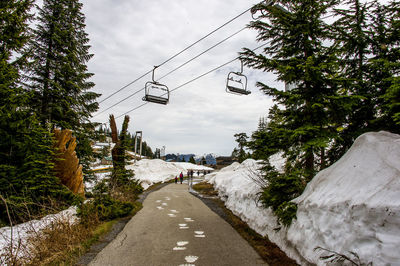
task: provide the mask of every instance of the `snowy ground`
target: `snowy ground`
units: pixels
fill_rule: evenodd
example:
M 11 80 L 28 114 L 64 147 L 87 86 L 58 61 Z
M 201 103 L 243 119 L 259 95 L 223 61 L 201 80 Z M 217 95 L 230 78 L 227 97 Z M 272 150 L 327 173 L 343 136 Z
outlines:
M 173 179 L 177 176 L 182 172 L 186 176 L 188 170 L 194 170 L 194 177 L 197 177 L 198 171 L 201 177 L 204 171 L 212 171 L 215 169 L 208 167 L 194 164 L 186 162 L 166 162 L 162 160 L 158 159 L 143 159 L 136 162 L 131 162 L 131 164 L 127 166 L 127 169 L 133 170 L 135 175 L 135 179 L 140 180 L 141 184 L 145 190 L 153 184 L 159 182 L 163 183 Z M 96 173 L 96 180 L 100 181 L 107 177 L 111 173 L 108 172 L 104 173 Z M 86 191 L 91 191 L 95 183 L 86 182 L 85 187 Z M 100 165 L 95 167 L 97 169 L 106 168 L 111 166 L 104 165 Z
M 146 189 L 150 186 L 155 183 L 162 182 L 166 182 L 173 179 L 182 172 L 186 176 L 188 170 L 193 169 L 195 173 L 194 174 L 195 178 L 197 175 L 197 171 L 212 171 L 215 169 L 204 166 L 196 165 L 191 163 L 179 162 L 166 162 L 162 160 L 158 159 L 143 159 L 129 166 L 127 168 L 133 170 L 135 174 L 135 178 L 141 181 L 143 188 Z
M 313 250 L 319 246 L 346 255 L 354 259 L 349 252 L 356 252 L 364 264 L 371 262 L 375 265 L 400 265 L 400 136 L 385 132 L 363 134 L 359 137 L 348 152 L 337 162 L 330 167 L 318 173 L 307 186 L 303 194 L 293 201 L 298 203 L 297 218 L 289 228 L 283 228 L 278 231 L 273 229 L 278 228 L 277 220 L 271 211 L 258 206 L 256 202 L 256 194 L 261 190 L 251 178 L 259 166 L 255 160 L 247 160 L 241 164 L 235 163 L 215 173 L 205 176 L 208 181 L 214 184 L 226 206 L 248 223 L 251 227 L 262 235 L 266 235 L 291 257 L 303 265 L 309 262 L 321 265 L 327 265 L 318 257 L 327 254 Z
M 13 249 L 13 253 L 18 252 L 19 257 L 30 251 L 26 246 L 27 238 L 31 235 L 35 235 L 55 221 L 59 221 L 63 220 L 73 222 L 77 221 L 76 212 L 76 207 L 73 206 L 59 213 L 55 214 L 48 215 L 39 220 L 32 220 L 28 222 L 16 225 L 12 227 L 4 227 L 0 228 L 0 265 L 4 265 L 3 256 L 5 256 L 4 252 L 10 252 L 11 244 L 12 242 Z

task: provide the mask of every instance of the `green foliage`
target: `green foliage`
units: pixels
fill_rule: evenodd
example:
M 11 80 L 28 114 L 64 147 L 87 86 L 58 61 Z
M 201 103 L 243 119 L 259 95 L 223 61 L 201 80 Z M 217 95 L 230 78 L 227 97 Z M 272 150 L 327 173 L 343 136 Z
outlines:
M 295 1 L 277 1 L 271 6 L 264 2 L 253 7 L 252 11 L 261 14 L 261 19 L 251 22 L 249 27 L 258 31 L 257 41 L 269 43 L 260 54 L 246 48 L 241 54 L 241 59 L 249 67 L 275 73 L 279 80 L 290 86 L 284 90 L 259 82 L 256 85 L 266 94 L 272 97 L 275 104 L 269 111 L 268 121 L 261 119 L 258 128 L 245 145 L 252 151 L 252 158 L 264 160 L 266 164 L 263 170 L 268 186 L 260 197 L 264 205 L 272 208 L 279 218 L 280 222 L 286 225 L 295 216 L 296 206 L 289 201 L 299 195 L 315 173 L 330 165 L 340 158 L 352 144 L 356 137 L 368 131 L 388 130 L 399 134 L 400 114 L 400 91 L 399 87 L 400 59 L 400 22 L 400 3 L 393 1 L 385 5 L 375 2 L 366 3 L 358 0 L 346 0 L 346 9 L 339 9 L 336 1 Z M 278 173 L 268 165 L 268 157 L 280 151 L 287 161 L 284 173 Z M 330 13 L 335 13 L 335 21 L 330 26 L 323 18 Z M 237 157 L 241 149 L 235 149 L 234 153 Z
M 78 214 L 81 218 L 83 223 L 89 222 L 85 220 L 95 217 L 102 221 L 105 221 L 129 215 L 135 207 L 134 202 L 137 200 L 138 196 L 143 190 L 137 180 L 131 179 L 125 184 L 117 188 L 110 186 L 109 180 L 104 180 L 95 186 L 92 193 L 93 199 L 86 203 L 79 205 Z
M 247 144 L 247 141 L 248 137 L 246 133 L 239 133 L 234 135 L 235 139 L 235 140 L 238 144 L 238 149 L 235 148 L 233 152 L 232 153 L 232 157 L 236 159 L 241 163 L 242 162 L 249 157 L 248 154 L 246 154 L 245 148 Z
M 32 96 L 31 92 L 25 88 L 22 82 L 22 73 L 28 69 L 28 60 L 30 55 L 26 46 L 31 37 L 29 33 L 28 23 L 32 16 L 29 13 L 33 1 L 1 1 L 0 6 L 0 136 L 0 193 L 5 199 L 7 203 L 0 202 L 0 224 L 8 224 L 9 220 L 6 211 L 6 203 L 11 215 L 12 223 L 20 222 L 65 207 L 78 199 L 65 188 L 55 176 L 52 162 L 53 154 L 52 150 L 53 140 L 45 124 L 40 124 L 35 113 L 31 109 L 29 103 Z
M 127 132 L 129 121 L 129 116 L 125 116 L 118 142 L 115 146 L 112 151 L 113 161 L 113 167 L 111 181 L 111 185 L 114 187 L 120 187 L 129 182 L 133 178 L 134 174 L 132 170 L 126 170 L 126 166 L 128 163 L 127 153 L 126 152 L 128 147 L 129 141 L 127 137 L 128 133 Z M 110 116 L 110 121 L 115 118 L 111 114 Z
M 290 225 L 292 219 L 296 218 L 297 205 L 290 201 L 302 194 L 305 187 L 303 173 L 295 170 L 289 171 L 289 174 L 283 174 L 279 173 L 267 163 L 263 167 L 265 174 L 264 178 L 266 179 L 268 184 L 266 188 L 260 193 L 259 198 L 260 202 L 266 207 L 270 207 L 278 217 L 279 222 L 286 226 Z
M 30 47 L 33 53 L 32 69 L 29 76 L 30 85 L 34 94 L 31 98 L 30 105 L 35 111 L 43 126 L 50 122 L 53 127 L 58 127 L 62 129 L 71 129 L 77 138 L 77 144 L 76 151 L 82 165 L 85 178 L 91 179 L 92 176 L 89 165 L 94 158 L 91 143 L 95 138 L 95 124 L 89 121 L 92 113 L 98 110 L 98 104 L 96 100 L 100 95 L 91 91 L 95 84 L 89 80 L 94 75 L 88 72 L 86 63 L 94 56 L 89 53 L 88 36 L 85 30 L 85 16 L 81 13 L 82 5 L 78 0 L 63 0 L 59 1 L 45 0 L 39 9 L 38 24 L 34 32 L 34 39 L 31 43 Z
M 105 194 L 100 196 L 98 195 L 91 201 L 87 203 L 80 205 L 78 209 L 78 215 L 82 220 L 83 223 L 90 222 L 87 220 L 93 217 L 98 217 L 100 221 L 105 221 L 110 220 L 121 217 L 127 216 L 132 211 L 134 207 L 133 203 L 127 202 L 123 202 L 113 199 L 109 194 Z
M 195 160 L 193 156 L 191 156 L 189 160 L 189 163 L 196 164 Z

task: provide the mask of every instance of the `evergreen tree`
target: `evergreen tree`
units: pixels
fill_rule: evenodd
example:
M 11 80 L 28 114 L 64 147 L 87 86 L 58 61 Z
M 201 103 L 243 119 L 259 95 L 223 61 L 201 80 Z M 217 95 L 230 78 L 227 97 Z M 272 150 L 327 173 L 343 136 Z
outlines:
M 195 164 L 196 164 L 195 160 L 193 156 L 191 156 L 189 160 L 190 163 Z
M 86 64 L 93 55 L 89 53 L 88 37 L 85 31 L 85 16 L 81 13 L 82 5 L 78 0 L 44 0 L 43 7 L 39 9 L 39 15 L 37 28 L 34 32 L 35 38 L 31 45 L 34 56 L 33 69 L 30 76 L 32 85 L 35 95 L 31 103 L 35 108 L 43 125 L 50 122 L 54 127 L 72 129 L 77 139 L 77 153 L 86 173 L 89 168 L 89 163 L 93 156 L 93 152 L 91 148 L 91 143 L 94 138 L 95 125 L 89 121 L 91 114 L 99 108 L 96 100 L 100 95 L 89 90 L 94 87 L 94 83 L 88 80 L 94 75 L 88 72 Z
M 338 136 L 338 129 L 342 126 L 354 103 L 355 97 L 349 96 L 338 75 L 339 67 L 335 47 L 330 46 L 331 31 L 330 26 L 323 21 L 323 17 L 334 7 L 335 1 L 326 0 L 320 1 L 277 1 L 277 5 L 272 6 L 262 3 L 255 6 L 252 11 L 261 14 L 260 20 L 250 22 L 250 27 L 258 31 L 258 42 L 270 42 L 260 55 L 246 48 L 240 55 L 247 66 L 266 71 L 275 73 L 280 81 L 290 85 L 291 89 L 283 91 L 258 82 L 257 86 L 266 94 L 273 97 L 276 104 L 270 111 L 268 123 L 259 128 L 253 135 L 248 145 L 254 152 L 254 156 L 264 160 L 264 176 L 270 185 L 265 190 L 260 199 L 266 207 L 271 207 L 278 216 L 281 222 L 286 225 L 295 217 L 296 207 L 290 200 L 302 193 L 305 184 L 311 180 L 315 172 L 329 164 L 326 160 L 326 150 L 332 140 Z M 269 165 L 268 157 L 278 151 L 282 151 L 287 160 L 286 168 L 284 173 L 278 173 Z
M 113 166 L 113 170 L 111 178 L 111 185 L 113 188 L 122 186 L 128 183 L 134 175 L 132 170 L 127 170 L 126 167 L 128 163 L 127 153 L 126 153 L 128 145 L 127 132 L 129 121 L 129 116 L 125 116 L 119 138 L 117 132 L 115 120 L 113 115 L 110 115 L 110 126 L 112 130 L 113 140 L 115 144 L 114 148 L 112 150 Z
M 382 114 L 378 119 L 380 128 L 388 130 L 396 133 L 400 133 L 400 80 L 399 76 L 400 70 L 400 3 L 392 1 L 388 6 L 383 6 L 378 3 L 374 4 L 372 29 L 371 38 L 373 38 L 372 44 L 374 57 L 370 59 L 371 63 L 371 72 L 370 77 L 376 85 L 376 90 L 380 92 L 379 97 L 380 102 L 377 104 L 378 114 Z
M 238 149 L 235 151 L 234 152 L 236 156 L 234 157 L 237 158 L 240 163 L 244 161 L 247 157 L 247 155 L 245 151 L 245 148 L 247 144 L 247 141 L 248 137 L 246 133 L 239 133 L 234 135 L 235 139 L 235 140 L 238 144 Z
M 322 18 L 334 4 L 334 1 L 324 0 L 326 1 L 277 1 L 286 7 L 288 12 L 276 7 L 263 4 L 258 5 L 254 8 L 262 11 L 262 18 L 269 18 L 269 23 L 259 20 L 251 23 L 250 27 L 258 31 L 258 41 L 270 41 L 270 45 L 264 48 L 264 54 L 257 54 L 246 48 L 242 54 L 243 60 L 248 66 L 277 74 L 278 79 L 288 84 L 292 84 L 294 88 L 288 91 L 282 91 L 262 83 L 257 84 L 266 94 L 273 97 L 278 106 L 275 111 L 280 117 L 275 120 L 281 124 L 275 129 L 279 130 L 277 137 L 281 136 L 286 143 L 285 152 L 290 162 L 299 163 L 298 165 L 305 170 L 303 174 L 308 182 L 320 167 L 325 165 L 325 149 L 333 137 L 337 134 L 336 128 L 342 125 L 343 118 L 351 106 L 345 91 L 340 91 L 337 75 L 338 67 L 335 50 L 323 43 L 329 38 L 329 26 L 323 22 Z
M 73 199 L 73 195 L 65 189 L 54 175 L 52 160 L 53 156 L 52 149 L 53 140 L 47 129 L 39 124 L 35 114 L 30 111 L 29 104 L 30 92 L 23 88 L 21 74 L 27 67 L 27 60 L 29 56 L 27 52 L 26 45 L 30 38 L 28 27 L 28 23 L 31 17 L 29 13 L 33 1 L 28 0 L 24 1 L 1 1 L 0 6 L 0 129 L 0 194 L 6 199 L 13 222 L 19 222 L 27 219 L 29 215 L 38 215 L 43 209 L 43 205 L 55 200 L 61 203 Z M 5 205 L 1 201 L 0 206 L 0 224 L 8 223 Z
M 367 60 L 370 53 L 370 46 L 371 40 L 369 35 L 368 22 L 368 10 L 372 5 L 369 3 L 362 3 L 358 0 L 349 0 L 343 3 L 347 7 L 344 9 L 334 9 L 338 18 L 332 28 L 334 31 L 334 41 L 337 49 L 341 67 L 339 71 L 341 80 L 343 81 L 343 88 L 351 95 L 358 96 L 359 99 L 346 116 L 346 121 L 342 124 L 344 125 L 340 132 L 340 137 L 336 138 L 335 142 L 329 156 L 332 160 L 336 160 L 342 156 L 352 144 L 356 138 L 363 133 L 374 129 L 373 123 L 375 117 L 374 102 L 377 98 L 376 91 L 367 80 L 368 70 Z
M 269 122 L 265 122 L 264 118 L 260 119 L 259 125 L 257 130 L 252 133 L 250 140 L 246 144 L 248 148 L 252 151 L 252 158 L 258 160 L 262 160 L 267 161 L 270 156 L 280 151 L 288 150 L 287 141 L 286 130 L 282 127 L 284 119 L 277 105 L 274 105 L 269 111 L 269 117 L 268 115 Z

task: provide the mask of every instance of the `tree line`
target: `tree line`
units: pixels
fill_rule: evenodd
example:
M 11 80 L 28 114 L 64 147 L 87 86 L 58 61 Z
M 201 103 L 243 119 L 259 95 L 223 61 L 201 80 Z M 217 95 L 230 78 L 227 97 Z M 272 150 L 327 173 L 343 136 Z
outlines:
M 400 2 L 394 1 L 384 4 L 377 1 L 362 2 L 358 0 L 348 0 L 344 2 L 332 0 L 312 1 L 290 0 L 292 1 L 275 1 L 275 5 L 268 5 L 264 2 L 254 6 L 252 12 L 259 18 L 247 25 L 258 32 L 257 41 L 267 44 L 260 54 L 245 48 L 240 54 L 242 61 L 249 67 L 276 74 L 278 80 L 288 85 L 286 90 L 275 88 L 261 82 L 256 83 L 260 90 L 273 99 L 275 105 L 270 108 L 268 116 L 260 119 L 258 129 L 252 133 L 250 137 L 243 133 L 235 135 L 239 144 L 239 150 L 235 151 L 243 160 L 247 156 L 242 147 L 246 146 L 252 153 L 251 158 L 264 160 L 263 176 L 269 183 L 260 196 L 261 202 L 267 207 L 271 207 L 278 216 L 282 223 L 288 225 L 295 216 L 297 206 L 289 201 L 301 194 L 307 184 L 317 172 L 327 167 L 336 161 L 347 151 L 358 136 L 366 132 L 384 130 L 400 134 Z M 280 173 L 269 164 L 268 157 L 280 151 L 286 160 L 285 172 Z
M 92 91 L 94 84 L 90 79 L 94 75 L 87 70 L 87 62 L 94 56 L 89 51 L 90 47 L 88 35 L 85 31 L 85 15 L 81 12 L 82 4 L 77 0 L 44 0 L 42 7 L 35 6 L 35 0 L 5 0 L 0 3 L 0 160 L 0 194 L 4 199 L 0 204 L 0 224 L 9 223 L 7 211 L 13 221 L 23 220 L 27 214 L 32 215 L 40 214 L 50 205 L 68 205 L 77 198 L 61 185 L 54 172 L 54 155 L 52 129 L 56 128 L 72 130 L 78 141 L 76 151 L 86 174 L 93 156 L 91 143 L 95 136 L 95 124 L 90 121 L 92 113 L 98 110 L 98 104 L 96 100 L 100 95 Z

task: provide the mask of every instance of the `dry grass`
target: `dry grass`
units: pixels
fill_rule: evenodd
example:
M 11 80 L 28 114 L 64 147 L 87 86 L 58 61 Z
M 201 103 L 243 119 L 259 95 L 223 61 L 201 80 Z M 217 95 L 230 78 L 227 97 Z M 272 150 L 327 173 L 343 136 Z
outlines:
M 96 242 L 104 235 L 111 230 L 113 225 L 118 221 L 100 222 L 96 214 L 89 218 L 87 223 L 74 222 L 70 217 L 60 217 L 54 220 L 47 226 L 43 229 L 39 230 L 33 226 L 27 230 L 29 235 L 26 241 L 17 240 L 13 242 L 11 240 L 4 249 L 0 251 L 0 265 L 7 265 L 11 266 L 22 265 L 75 265 L 80 256 L 87 252 L 91 246 Z M 135 207 L 129 216 L 132 216 L 141 209 L 141 204 L 135 201 L 134 205 Z
M 51 222 L 50 224 L 41 230 L 34 227 L 28 228 L 28 238 L 24 241 L 18 240 L 18 243 L 8 243 L 7 247 L 3 250 L 1 255 L 2 259 L 2 264 L 13 265 L 68 265 L 73 264 L 74 258 L 86 251 L 85 242 L 91 239 L 94 235 L 95 228 L 99 225 L 99 221 L 94 216 L 89 224 L 76 223 L 68 217 L 59 217 Z
M 229 209 L 226 208 L 224 202 L 218 198 L 214 198 L 212 199 L 208 199 L 213 201 L 216 206 L 224 213 L 219 215 L 224 219 L 244 238 L 269 265 L 279 265 L 286 266 L 298 265 L 295 261 L 291 259 L 275 244 L 270 241 L 268 237 L 264 237 L 259 234 L 252 229 L 244 222 L 238 217 L 232 213 Z M 193 189 L 204 195 L 211 196 L 218 195 L 218 192 L 214 190 L 213 185 L 205 182 L 203 182 L 193 186 Z
M 204 195 L 211 196 L 217 196 L 218 194 L 218 192 L 214 190 L 213 185 L 206 182 L 203 182 L 193 185 L 193 189 Z
M 72 259 L 72 254 L 76 253 L 81 254 L 85 249 L 81 244 L 93 236 L 93 231 L 97 223 L 88 224 L 90 225 L 76 224 L 71 224 L 67 221 L 58 221 L 53 223 L 48 227 L 37 234 L 28 239 L 28 243 L 32 246 L 31 251 L 32 257 L 27 260 L 25 265 L 50 265 L 57 261 L 66 263 Z

